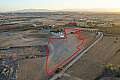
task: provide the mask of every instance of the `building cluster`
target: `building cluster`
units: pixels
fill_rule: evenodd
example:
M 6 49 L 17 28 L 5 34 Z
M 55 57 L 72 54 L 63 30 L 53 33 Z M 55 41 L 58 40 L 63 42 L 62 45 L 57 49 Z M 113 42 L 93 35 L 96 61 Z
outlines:
M 82 18 L 80 19 L 79 20 L 79 25 L 83 27 L 94 27 L 92 28 L 97 27 L 113 27 L 114 24 L 112 20 L 107 20 L 96 18 L 88 18 L 90 19 L 86 18 Z

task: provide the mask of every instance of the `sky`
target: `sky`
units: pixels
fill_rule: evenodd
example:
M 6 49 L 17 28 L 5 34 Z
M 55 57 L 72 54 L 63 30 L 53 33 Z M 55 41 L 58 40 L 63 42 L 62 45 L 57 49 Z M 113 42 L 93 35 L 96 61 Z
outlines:
M 113 8 L 110 10 L 116 9 L 113 11 L 119 11 L 120 13 L 120 0 L 0 0 L 0 11 L 12 11 L 16 10 L 29 9 L 44 9 L 55 10 L 70 9 L 90 9 L 103 8 L 108 9 Z

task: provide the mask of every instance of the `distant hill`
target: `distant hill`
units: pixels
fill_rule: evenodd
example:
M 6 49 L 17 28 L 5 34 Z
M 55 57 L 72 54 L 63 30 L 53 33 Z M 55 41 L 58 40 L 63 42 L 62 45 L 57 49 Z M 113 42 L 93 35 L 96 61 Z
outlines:
M 26 13 L 29 12 L 27 13 L 32 12 L 65 12 L 63 11 L 68 12 L 111 12 L 120 13 L 120 8 L 94 8 L 92 9 L 66 9 L 56 10 L 42 9 L 26 9 L 13 11 L 7 11 L 7 12 L 20 13 Z
M 73 11 L 78 12 L 115 12 L 119 13 L 120 12 L 120 8 L 94 8 L 92 9 L 65 9 L 62 11 L 68 11 L 75 12 Z
M 55 10 L 42 9 L 25 9 L 21 10 L 11 11 L 12 12 L 17 12 L 21 13 L 28 12 L 54 12 Z

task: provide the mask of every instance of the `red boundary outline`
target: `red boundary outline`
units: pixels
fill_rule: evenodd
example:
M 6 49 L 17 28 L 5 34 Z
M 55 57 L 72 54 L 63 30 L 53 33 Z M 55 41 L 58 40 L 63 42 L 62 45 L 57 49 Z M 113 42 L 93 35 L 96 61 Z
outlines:
M 57 64 L 55 64 L 53 68 L 54 70 L 50 70 L 48 67 L 48 64 L 49 60 L 48 62 L 49 50 L 47 46 L 46 48 L 46 53 L 45 66 L 45 73 L 47 76 L 51 75 L 52 71 L 54 71 L 56 68 L 60 67 L 60 65 L 68 63 L 66 62 L 68 61 L 76 55 L 77 55 L 80 50 L 81 45 L 82 45 L 85 40 L 85 39 L 80 37 L 79 35 L 77 38 L 82 41 L 81 42 L 78 46 L 77 44 L 76 50 L 74 50 L 72 55 L 67 58 L 66 59 L 66 60 L 61 61 Z M 67 30 L 75 30 L 73 33 L 76 37 L 79 33 L 81 29 L 79 28 L 64 28 L 64 34 L 65 38 L 48 38 L 48 44 L 52 43 L 51 40 L 55 40 L 60 39 L 58 40 L 62 39 L 61 40 L 63 39 L 66 40 L 67 38 Z

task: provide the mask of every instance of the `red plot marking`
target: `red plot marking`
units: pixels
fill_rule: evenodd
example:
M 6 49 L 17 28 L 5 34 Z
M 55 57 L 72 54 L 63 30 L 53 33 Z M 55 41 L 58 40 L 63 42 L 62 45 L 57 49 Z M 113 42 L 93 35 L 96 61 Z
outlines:
M 45 72 L 47 76 L 51 75 L 53 72 L 55 70 L 62 65 L 67 63 L 67 62 L 71 60 L 71 58 L 72 58 L 76 55 L 77 55 L 80 50 L 80 48 L 83 43 L 85 39 L 83 38 L 81 38 L 80 33 L 80 28 L 64 28 L 64 34 L 65 38 L 49 38 L 48 40 L 48 44 L 53 44 L 54 42 L 54 40 L 64 40 L 68 39 L 67 36 L 67 31 L 74 30 L 73 35 L 78 39 L 81 41 L 77 46 L 75 50 L 71 51 L 74 53 L 68 57 L 64 60 L 62 60 L 57 64 L 53 65 L 51 69 L 48 68 L 49 61 L 47 60 L 49 59 L 48 55 L 49 55 L 48 51 L 48 47 L 46 47 L 46 55 L 45 68 Z M 69 47 L 71 46 L 67 46 Z M 68 49 L 69 49 L 70 48 L 68 48 Z

